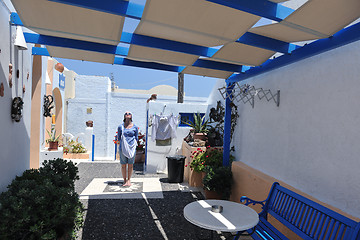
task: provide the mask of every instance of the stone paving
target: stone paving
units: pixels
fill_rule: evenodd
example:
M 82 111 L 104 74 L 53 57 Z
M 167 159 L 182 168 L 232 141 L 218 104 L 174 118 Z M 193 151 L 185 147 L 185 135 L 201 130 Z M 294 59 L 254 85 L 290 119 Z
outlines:
M 168 183 L 166 174 L 143 174 L 142 165 L 135 165 L 132 180 L 132 187 L 122 187 L 121 165 L 117 162 L 113 161 L 105 162 L 82 162 L 78 163 L 80 179 L 76 182 L 75 189 L 80 195 L 81 201 L 85 208 L 85 219 L 84 226 L 77 239 L 92 240 L 138 239 L 155 240 L 179 240 L 203 238 L 210 238 L 210 231 L 199 228 L 186 221 L 183 215 L 183 208 L 189 203 L 200 199 L 204 199 L 201 189 L 188 187 L 185 183 Z M 213 239 L 225 239 L 225 237 L 232 239 L 230 233 L 220 234 L 215 233 Z M 244 239 L 253 239 L 251 238 L 241 238 Z

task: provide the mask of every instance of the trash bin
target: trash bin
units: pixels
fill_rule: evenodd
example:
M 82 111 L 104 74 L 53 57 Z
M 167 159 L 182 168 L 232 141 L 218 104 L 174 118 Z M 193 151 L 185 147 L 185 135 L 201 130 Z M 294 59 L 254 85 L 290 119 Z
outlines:
M 168 165 L 168 181 L 171 183 L 179 183 L 183 182 L 184 172 L 184 167 L 185 159 L 186 157 L 182 155 L 176 155 L 174 156 L 169 156 L 167 157 Z

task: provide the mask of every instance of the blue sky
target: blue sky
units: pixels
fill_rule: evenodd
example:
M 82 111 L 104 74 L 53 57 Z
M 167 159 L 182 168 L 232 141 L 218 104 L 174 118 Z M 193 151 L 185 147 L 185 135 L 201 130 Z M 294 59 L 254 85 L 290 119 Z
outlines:
M 56 58 L 59 62 L 63 63 L 65 67 L 76 72 L 78 74 L 85 75 L 110 76 L 110 73 L 113 73 L 116 84 L 119 88 L 130 89 L 143 89 L 147 90 L 158 85 L 169 85 L 177 88 L 178 80 L 178 74 L 174 72 L 161 71 L 142 68 L 107 64 L 75 60 Z M 189 75 L 185 74 L 184 81 L 184 86 L 185 96 L 209 97 L 208 96 L 217 80 L 218 79 L 199 76 Z

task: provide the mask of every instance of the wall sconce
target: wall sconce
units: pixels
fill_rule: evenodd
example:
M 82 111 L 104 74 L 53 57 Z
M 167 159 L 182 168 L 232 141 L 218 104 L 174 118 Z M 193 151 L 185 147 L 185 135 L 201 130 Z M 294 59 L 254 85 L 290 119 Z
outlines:
M 22 29 L 22 27 L 20 26 L 16 26 L 16 35 L 14 43 L 14 45 L 18 47 L 20 51 L 21 50 L 27 50 L 27 47 L 26 43 Z

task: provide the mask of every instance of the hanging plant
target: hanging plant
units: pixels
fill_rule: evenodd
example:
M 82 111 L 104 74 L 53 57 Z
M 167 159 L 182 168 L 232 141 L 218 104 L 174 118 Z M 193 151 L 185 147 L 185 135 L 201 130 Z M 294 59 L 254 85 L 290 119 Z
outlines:
M 11 115 L 12 120 L 16 121 L 14 122 L 19 122 L 22 116 L 22 114 L 23 104 L 24 104 L 22 99 L 20 98 L 22 97 L 15 97 L 12 102 Z

